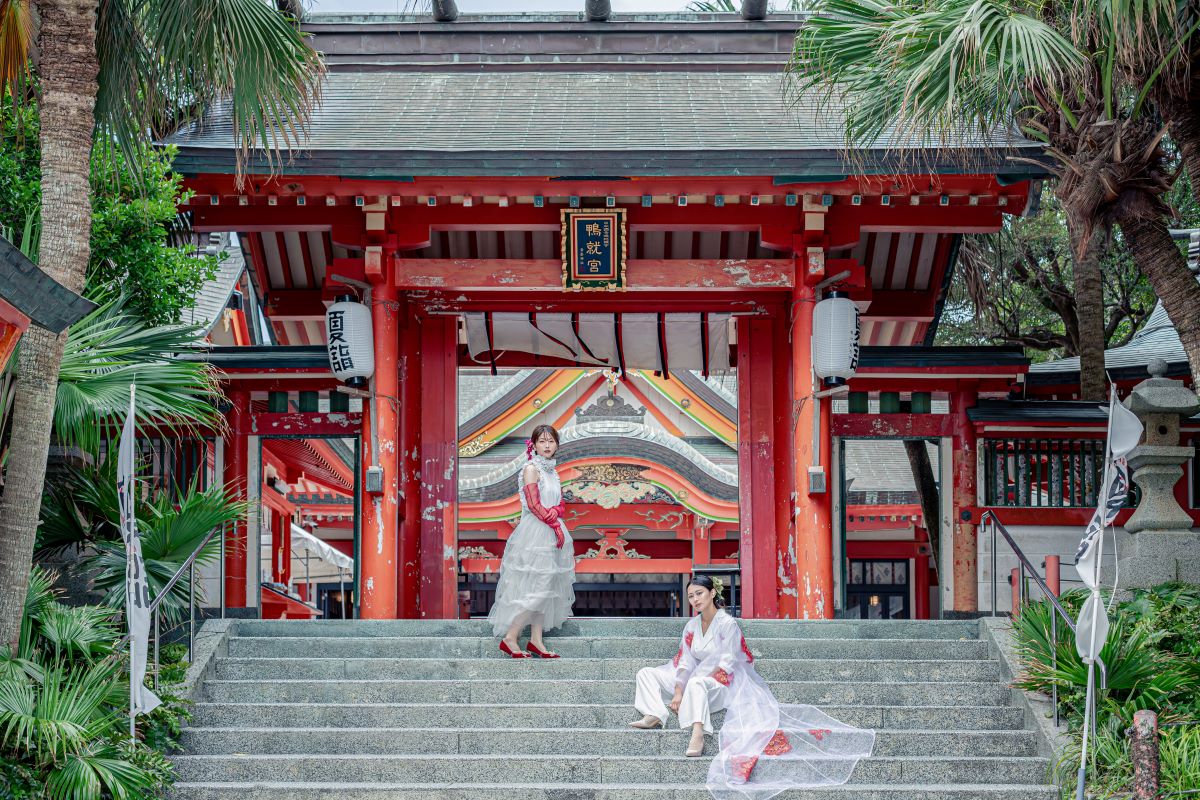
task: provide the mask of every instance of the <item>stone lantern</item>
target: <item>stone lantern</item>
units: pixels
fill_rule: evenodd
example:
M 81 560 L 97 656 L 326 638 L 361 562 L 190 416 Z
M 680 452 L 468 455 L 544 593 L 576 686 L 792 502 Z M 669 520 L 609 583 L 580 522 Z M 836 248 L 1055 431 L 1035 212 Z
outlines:
M 1193 530 L 1191 516 L 1178 504 L 1174 490 L 1183 473 L 1183 466 L 1193 455 L 1193 448 L 1180 446 L 1180 422 L 1200 411 L 1200 399 L 1181 382 L 1165 378 L 1166 361 L 1156 358 L 1148 366 L 1151 377 L 1134 388 L 1125 405 L 1141 419 L 1145 428 L 1144 441 L 1127 457 L 1133 479 L 1142 492 L 1138 507 L 1124 527 L 1131 535 L 1119 558 L 1121 582 L 1126 587 L 1145 587 L 1171 580 L 1200 581 L 1200 531 Z

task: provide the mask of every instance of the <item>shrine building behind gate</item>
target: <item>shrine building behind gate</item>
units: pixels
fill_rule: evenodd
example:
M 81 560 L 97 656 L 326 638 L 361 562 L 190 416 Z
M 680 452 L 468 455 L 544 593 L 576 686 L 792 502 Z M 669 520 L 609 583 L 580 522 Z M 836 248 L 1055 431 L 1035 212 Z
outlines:
M 904 616 L 978 609 L 976 440 L 968 410 L 1019 386 L 1029 365 L 1018 351 L 931 347 L 962 234 L 998 231 L 1004 214 L 1024 214 L 1035 204 L 1040 171 L 1010 157 L 1035 153 L 1034 145 L 998 134 L 962 159 L 926 149 L 921 170 L 905 166 L 887 147 L 907 143 L 898 131 L 876 149 L 846 155 L 838 110 L 787 92 L 782 73 L 803 15 L 773 14 L 759 22 L 732 15 L 635 15 L 588 23 L 573 15 L 464 16 L 452 23 L 381 16 L 314 16 L 304 24 L 331 69 L 305 141 L 273 164 L 257 156 L 239 183 L 227 109 L 217 106 L 199 126 L 171 137 L 193 198 L 184 209 L 194 230 L 219 234 L 235 252 L 214 294 L 212 354 L 230 401 L 228 433 L 208 446 L 216 472 L 250 502 L 250 514 L 227 536 L 221 575 L 225 605 L 254 613 L 310 613 L 285 588 L 297 582 L 293 536 L 312 535 L 353 562 L 321 579 L 366 618 L 458 616 L 461 589 L 482 609 L 516 505 L 515 479 L 523 438 L 535 423 L 550 422 L 565 430 L 560 469 L 578 522 L 580 574 L 622 575 L 630 598 L 649 574 L 677 581 L 697 567 L 734 575 L 744 617 L 829 617 L 894 594 L 903 571 Z M 852 299 L 861 313 L 861 357 L 850 385 L 827 391 L 814 374 L 813 309 L 834 291 Z M 364 387 L 347 387 L 331 373 L 326 312 L 348 302 L 332 357 L 374 364 Z M 911 458 L 922 459 L 941 492 L 932 497 L 912 480 Z

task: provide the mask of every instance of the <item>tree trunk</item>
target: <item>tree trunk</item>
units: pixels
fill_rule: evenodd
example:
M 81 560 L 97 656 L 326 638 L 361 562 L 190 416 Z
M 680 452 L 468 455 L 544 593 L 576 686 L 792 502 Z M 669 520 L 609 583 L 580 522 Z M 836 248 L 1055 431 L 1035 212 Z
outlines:
M 1189 179 L 1193 195 L 1200 203 L 1200 111 L 1195 108 L 1192 103 L 1175 100 L 1165 100 L 1159 104 L 1161 112 L 1167 119 L 1172 139 L 1180 151 L 1184 167 Z M 1200 78 L 1194 78 L 1198 89 L 1200 89 Z M 1200 102 L 1200 94 L 1193 90 L 1197 97 L 1197 102 Z
M 38 64 L 42 194 L 39 266 L 69 289 L 82 290 L 90 253 L 91 216 L 89 174 L 98 70 L 95 29 L 98 0 L 43 0 L 39 4 Z M 3 497 L 0 501 L 0 642 L 13 646 L 17 640 L 38 522 L 53 417 L 58 373 L 66 339 L 31 325 L 21 342 L 10 446 Z
M 939 567 L 940 543 L 940 508 L 937 484 L 929 457 L 926 442 L 922 440 L 905 440 L 904 444 L 912 472 L 918 498 L 922 511 L 931 549 L 931 561 L 937 574 L 942 575 Z
M 1146 276 L 1178 333 L 1190 366 L 1193 390 L 1200 389 L 1200 284 L 1187 267 L 1186 259 L 1170 236 L 1166 223 L 1161 215 L 1144 213 L 1125 213 L 1117 220 L 1128 241 L 1131 254 L 1138 267 Z
M 1073 258 L 1076 318 L 1078 327 L 1077 351 L 1080 359 L 1080 399 L 1103 401 L 1107 395 L 1107 387 L 1104 356 L 1106 343 L 1101 262 L 1108 240 L 1106 226 L 1096 226 L 1082 258 Z M 1073 245 L 1076 234 L 1072 232 Z

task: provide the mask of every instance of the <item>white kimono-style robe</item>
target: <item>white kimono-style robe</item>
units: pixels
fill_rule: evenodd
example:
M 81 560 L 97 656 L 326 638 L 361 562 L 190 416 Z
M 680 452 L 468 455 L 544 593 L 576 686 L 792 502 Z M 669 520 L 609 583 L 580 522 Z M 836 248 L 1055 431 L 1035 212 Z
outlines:
M 710 765 L 706 786 L 717 800 L 766 800 L 788 789 L 846 784 L 858 761 L 872 754 L 875 732 L 846 725 L 810 705 L 780 704 L 754 667 L 754 657 L 736 620 L 725 611 L 718 611 L 705 634 L 699 616 L 693 617 L 685 626 L 679 649 L 672 661 L 653 669 L 658 683 L 686 687 L 700 680 L 705 692 L 692 692 L 698 703 L 702 695 L 710 705 L 690 721 L 702 721 L 709 730 L 708 715 L 723 706 L 727 712 L 720 733 L 720 749 Z M 679 711 L 683 724 L 686 702 Z M 711 691 L 710 683 L 721 687 L 719 691 Z

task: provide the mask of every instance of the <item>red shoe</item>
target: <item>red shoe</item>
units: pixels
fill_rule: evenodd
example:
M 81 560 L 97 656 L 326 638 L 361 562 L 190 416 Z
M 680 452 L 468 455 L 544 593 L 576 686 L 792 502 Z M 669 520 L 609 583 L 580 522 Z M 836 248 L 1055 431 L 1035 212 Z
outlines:
M 512 650 L 506 642 L 502 640 L 499 646 L 500 650 L 515 659 L 530 658 L 529 654 L 521 650 Z
M 560 658 L 559 654 L 542 650 L 530 642 L 527 646 L 527 650 L 538 657 L 544 659 L 556 659 Z

